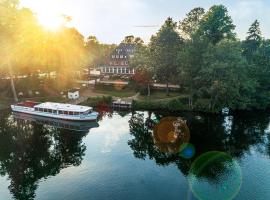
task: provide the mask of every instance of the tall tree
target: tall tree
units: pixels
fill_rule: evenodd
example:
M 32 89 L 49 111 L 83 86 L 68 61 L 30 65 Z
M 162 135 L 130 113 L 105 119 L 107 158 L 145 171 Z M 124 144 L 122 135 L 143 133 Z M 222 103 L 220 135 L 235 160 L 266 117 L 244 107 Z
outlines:
M 245 41 L 243 43 L 243 53 L 249 61 L 253 58 L 253 56 L 258 49 L 262 43 L 262 39 L 263 40 L 260 28 L 260 24 L 258 20 L 255 20 L 250 27 L 247 34 L 248 34 Z
M 203 17 L 201 21 L 200 26 L 198 33 L 202 38 L 207 40 L 213 44 L 216 44 L 223 39 L 235 39 L 236 35 L 234 31 L 235 29 L 235 25 L 234 25 L 231 17 L 229 16 L 228 11 L 226 7 L 222 5 L 213 5 L 209 10 Z
M 172 19 L 173 18 L 168 18 L 163 25 L 156 35 L 152 36 L 149 46 L 151 58 L 151 62 L 154 68 L 155 75 L 160 82 L 166 83 L 167 87 L 167 95 L 169 95 L 169 83 L 174 81 L 177 76 L 177 68 L 178 64 L 177 59 L 177 53 L 180 48 L 182 43 L 182 39 L 176 31 L 177 25 Z
M 14 98 L 14 101 L 17 102 L 18 100 L 13 77 L 13 70 L 12 68 L 14 64 L 14 60 L 12 60 L 12 58 L 11 53 L 14 52 L 17 43 L 16 41 L 18 37 L 18 35 L 16 39 L 15 32 L 17 31 L 15 31 L 18 27 L 18 1 L 16 0 L 4 0 L 0 2 L 0 45 L 1 49 L 2 59 L 1 65 L 6 66 L 8 69 L 11 82 L 11 87 Z
M 191 39 L 192 37 L 197 31 L 199 27 L 199 26 L 204 14 L 205 14 L 205 10 L 203 8 L 199 7 L 192 9 L 186 16 L 186 18 L 185 18 L 179 22 L 179 29 L 182 37 L 186 39 Z
M 151 93 L 151 89 L 150 86 L 152 82 L 153 72 L 153 67 L 151 63 L 149 48 L 147 46 L 143 45 L 137 45 L 136 48 L 134 55 L 130 62 L 130 66 L 131 66 L 136 69 L 136 72 L 133 78 L 140 87 L 140 88 L 144 89 L 146 85 L 147 89 L 147 94 L 149 97 Z

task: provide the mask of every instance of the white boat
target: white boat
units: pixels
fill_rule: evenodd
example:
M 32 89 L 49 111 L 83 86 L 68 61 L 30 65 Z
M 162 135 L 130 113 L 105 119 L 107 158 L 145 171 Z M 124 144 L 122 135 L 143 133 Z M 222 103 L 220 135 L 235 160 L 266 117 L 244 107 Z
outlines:
M 12 105 L 11 106 L 12 111 L 15 112 L 24 113 L 39 116 L 58 119 L 64 120 L 79 121 L 93 121 L 97 120 L 99 114 L 96 112 L 94 112 L 92 107 L 83 106 L 60 103 L 47 102 L 43 103 L 39 103 L 28 101 L 20 103 L 19 103 Z

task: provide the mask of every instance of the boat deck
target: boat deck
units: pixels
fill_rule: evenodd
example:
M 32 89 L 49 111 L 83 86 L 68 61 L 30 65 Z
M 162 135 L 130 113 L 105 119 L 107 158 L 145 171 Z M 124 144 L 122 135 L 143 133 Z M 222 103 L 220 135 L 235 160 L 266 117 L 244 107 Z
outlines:
M 16 104 L 17 106 L 21 106 L 31 108 L 35 108 L 33 107 L 37 105 L 40 103 L 29 101 L 25 101 L 27 102 L 21 102 Z

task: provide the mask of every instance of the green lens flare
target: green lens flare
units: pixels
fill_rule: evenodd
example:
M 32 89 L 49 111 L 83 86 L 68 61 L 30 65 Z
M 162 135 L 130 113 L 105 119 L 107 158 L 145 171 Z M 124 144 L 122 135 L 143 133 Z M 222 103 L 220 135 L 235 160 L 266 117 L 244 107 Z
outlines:
M 191 190 L 196 197 L 200 200 L 230 200 L 234 198 L 238 193 L 241 187 L 242 181 L 242 176 L 241 169 L 237 161 L 227 154 L 223 152 L 213 151 L 204 154 L 197 158 L 192 165 L 188 176 L 188 180 Z

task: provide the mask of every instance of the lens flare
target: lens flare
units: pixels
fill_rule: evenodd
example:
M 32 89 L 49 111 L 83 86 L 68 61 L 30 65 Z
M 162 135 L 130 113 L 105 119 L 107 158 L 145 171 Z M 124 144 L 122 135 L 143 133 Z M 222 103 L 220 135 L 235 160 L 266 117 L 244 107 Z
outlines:
M 200 200 L 230 200 L 234 198 L 238 193 L 241 187 L 242 181 L 242 176 L 241 169 L 237 161 L 227 154 L 223 152 L 213 151 L 204 154 L 197 158 L 192 165 L 188 176 L 188 180 L 191 190 L 196 197 Z
M 168 153 L 177 153 L 183 149 L 182 145 L 188 143 L 190 139 L 190 133 L 185 121 L 181 118 L 173 117 L 166 117 L 162 119 L 161 119 L 159 123 L 154 127 L 154 130 L 153 135 L 155 144 L 159 149 L 161 152 Z
M 195 152 L 195 148 L 192 144 L 186 143 L 187 144 L 183 144 L 181 148 L 181 151 L 179 152 L 179 156 L 183 158 L 188 159 L 192 158 L 195 154 L 196 150 Z

